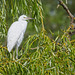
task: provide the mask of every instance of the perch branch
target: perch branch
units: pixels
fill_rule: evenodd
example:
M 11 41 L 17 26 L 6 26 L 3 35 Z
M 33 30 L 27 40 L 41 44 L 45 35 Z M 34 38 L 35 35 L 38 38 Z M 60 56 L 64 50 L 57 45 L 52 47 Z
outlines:
M 71 25 L 74 21 L 74 17 L 71 13 L 66 5 L 62 0 L 57 0 L 59 1 L 59 5 L 61 5 L 66 11 L 70 17 L 71 19 Z

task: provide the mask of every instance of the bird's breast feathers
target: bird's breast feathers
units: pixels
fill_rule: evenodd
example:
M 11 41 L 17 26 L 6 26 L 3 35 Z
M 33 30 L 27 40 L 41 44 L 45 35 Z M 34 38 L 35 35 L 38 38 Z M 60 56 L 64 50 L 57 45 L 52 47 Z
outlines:
M 21 34 L 25 32 L 27 26 L 27 22 L 25 21 L 26 22 L 21 22 L 15 21 L 17 22 L 14 22 L 11 26 L 8 31 L 7 40 L 7 45 L 9 52 L 11 51 L 14 46 L 15 46 Z

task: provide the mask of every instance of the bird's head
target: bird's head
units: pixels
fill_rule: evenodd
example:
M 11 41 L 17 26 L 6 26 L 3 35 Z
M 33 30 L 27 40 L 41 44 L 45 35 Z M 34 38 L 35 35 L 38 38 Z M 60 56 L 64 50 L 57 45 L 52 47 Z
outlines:
M 25 21 L 30 19 L 34 19 L 29 17 L 28 17 L 25 15 L 21 15 L 18 20 L 21 21 Z

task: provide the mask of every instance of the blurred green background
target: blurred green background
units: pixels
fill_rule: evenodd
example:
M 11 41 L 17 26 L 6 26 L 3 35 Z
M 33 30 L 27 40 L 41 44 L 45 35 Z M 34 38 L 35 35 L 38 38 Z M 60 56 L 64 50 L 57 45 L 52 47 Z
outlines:
M 39 20 L 36 16 L 40 16 L 38 15 L 38 11 L 37 7 L 31 8 L 33 7 L 30 7 L 31 5 L 34 6 L 31 4 L 29 2 L 30 0 L 28 2 L 29 4 L 26 6 L 29 8 L 24 7 L 24 4 L 21 3 L 24 1 L 20 0 L 22 1 L 18 1 L 12 0 L 14 1 L 8 0 L 7 1 L 1 0 L 0 3 L 1 3 L 0 8 L 1 8 L 0 11 L 1 9 L 0 13 L 1 17 L 0 18 L 0 38 L 1 36 L 0 41 L 3 42 L 1 41 L 5 42 L 7 33 L 8 30 L 11 24 L 15 21 L 17 21 L 19 16 L 23 14 L 27 14 L 26 15 L 34 18 L 37 20 L 29 22 L 25 35 L 25 37 L 28 37 L 28 35 L 33 35 L 31 34 L 37 33 L 36 28 L 37 25 L 38 31 L 39 33 L 41 30 L 41 26 L 39 22 Z M 43 0 L 41 1 L 42 3 L 42 7 L 43 7 L 42 11 L 44 20 L 44 24 L 45 30 L 46 30 L 49 37 L 54 38 L 58 35 L 60 34 L 61 36 L 63 32 L 63 30 L 65 30 L 69 27 L 70 23 L 70 19 L 68 18 L 68 14 L 66 12 L 61 6 L 58 8 L 57 9 L 58 1 L 59 0 Z M 74 14 L 75 10 L 74 9 L 75 5 L 75 1 L 73 0 L 68 0 L 68 4 L 67 5 L 69 9 L 72 13 L 74 16 L 75 14 L 75 12 Z M 34 16 L 34 13 L 33 13 L 36 8 L 36 11 Z M 65 4 L 65 2 L 67 1 L 63 0 Z M 37 21 L 37 23 L 34 22 Z M 7 45 L 5 43 L 3 44 Z M 53 34 L 50 33 L 52 32 Z M 32 23 L 33 22 L 35 23 Z

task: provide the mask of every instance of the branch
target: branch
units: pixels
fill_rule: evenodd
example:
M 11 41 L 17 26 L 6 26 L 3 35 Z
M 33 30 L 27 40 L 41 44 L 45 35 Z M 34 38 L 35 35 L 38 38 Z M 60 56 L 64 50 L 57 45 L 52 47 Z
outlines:
M 74 21 L 74 17 L 71 13 L 68 8 L 64 3 L 62 0 L 58 0 L 60 5 L 64 8 L 70 17 L 71 19 L 71 23 L 75 22 Z

